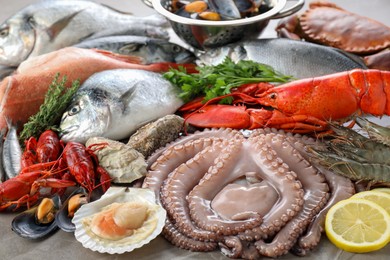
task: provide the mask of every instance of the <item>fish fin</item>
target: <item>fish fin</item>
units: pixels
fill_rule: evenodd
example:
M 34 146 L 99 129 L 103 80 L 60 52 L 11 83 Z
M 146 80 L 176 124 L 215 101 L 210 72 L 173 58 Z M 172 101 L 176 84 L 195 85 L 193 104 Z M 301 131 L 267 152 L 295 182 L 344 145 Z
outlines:
M 73 19 L 76 16 L 81 12 L 85 10 L 81 10 L 79 11 L 74 13 L 70 15 L 64 17 L 52 24 L 47 30 L 48 33 L 50 37 L 50 40 L 53 40 L 57 35 L 61 33 L 61 32 Z
M 130 63 L 139 64 L 143 64 L 144 60 L 142 57 L 137 56 L 123 55 L 111 52 L 106 50 L 96 49 L 91 49 L 94 51 L 101 54 L 114 59 Z
M 131 12 L 125 12 L 114 8 L 105 4 L 101 4 L 103 3 L 99 4 L 113 11 L 120 13 L 120 14 L 133 15 L 133 13 Z
M 142 83 L 138 82 L 140 83 L 137 83 L 132 87 L 120 96 L 120 101 L 123 105 L 123 111 L 124 113 L 128 112 L 126 108 L 129 107 L 125 104 L 129 104 L 134 97 L 135 92 L 138 87 L 142 87 Z

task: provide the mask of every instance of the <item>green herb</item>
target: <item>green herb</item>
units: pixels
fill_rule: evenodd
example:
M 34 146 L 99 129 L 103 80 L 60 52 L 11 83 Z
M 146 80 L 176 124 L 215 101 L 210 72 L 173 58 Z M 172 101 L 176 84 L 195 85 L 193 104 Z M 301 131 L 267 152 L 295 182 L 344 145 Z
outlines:
M 181 88 L 181 93 L 178 95 L 186 102 L 187 102 L 199 96 L 205 96 L 206 101 L 215 97 L 229 94 L 232 88 L 248 83 L 267 82 L 288 82 L 293 77 L 284 75 L 276 71 L 270 66 L 252 61 L 246 60 L 242 60 L 236 63 L 227 57 L 222 64 L 214 66 L 207 66 L 197 67 L 199 73 L 193 74 L 187 74 L 185 68 L 172 69 L 164 74 L 164 77 L 177 86 Z M 225 102 L 232 102 L 228 98 Z
M 61 81 L 59 81 L 59 73 L 57 73 L 47 92 L 45 96 L 44 103 L 40 107 L 39 111 L 34 115 L 30 117 L 28 122 L 24 126 L 19 136 L 21 143 L 28 138 L 34 136 L 38 138 L 40 134 L 44 131 L 48 129 L 55 129 L 61 118 L 64 111 L 67 107 L 72 97 L 80 86 L 80 84 L 78 80 L 72 82 L 72 86 L 68 89 L 66 86 L 67 77 L 63 76 Z

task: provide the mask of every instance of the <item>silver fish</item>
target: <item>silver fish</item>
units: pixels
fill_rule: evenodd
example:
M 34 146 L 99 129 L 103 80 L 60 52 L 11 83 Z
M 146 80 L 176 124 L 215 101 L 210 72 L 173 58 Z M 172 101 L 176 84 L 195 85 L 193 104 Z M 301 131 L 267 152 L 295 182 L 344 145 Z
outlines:
M 63 114 L 60 126 L 61 139 L 66 142 L 73 141 L 84 143 L 91 137 L 103 137 L 115 140 L 120 140 L 128 137 L 140 127 L 149 122 L 169 114 L 173 114 L 183 103 L 177 94 L 177 89 L 160 74 L 142 70 L 116 69 L 118 70 L 109 70 L 94 74 L 84 82 L 76 93 L 67 111 Z
M 349 54 L 337 49 L 316 44 L 288 39 L 280 39 L 261 39 L 249 40 L 227 45 L 219 48 L 209 49 L 203 53 L 198 53 L 199 58 L 197 61 L 198 65 L 215 65 L 221 63 L 226 57 L 230 57 L 233 61 L 246 60 L 252 60 L 269 65 L 280 72 L 287 75 L 291 75 L 297 78 L 309 78 L 358 68 L 367 69 L 362 59 L 356 56 Z
M 192 63 L 196 58 L 192 52 L 176 44 L 170 42 L 166 40 L 140 36 L 108 36 L 84 41 L 75 45 L 75 47 L 84 48 L 94 48 L 106 50 L 124 55 L 138 56 L 143 58 L 143 64 L 149 64 L 159 62 L 189 63 Z
M 71 0 L 67 1 L 63 0 L 56 0 L 54 1 L 43 1 L 29 5 L 12 16 L 0 25 L 0 64 L 8 66 L 18 66 L 24 59 L 53 51 L 64 47 L 73 45 L 87 38 L 97 35 L 102 36 L 115 35 L 119 34 L 125 30 L 127 34 L 168 38 L 169 34 L 165 27 L 168 26 L 167 20 L 158 15 L 153 15 L 145 17 L 137 17 L 133 15 L 119 12 L 106 6 L 89 1 Z
M 17 127 L 7 120 L 7 126 L 8 130 L 3 144 L 2 162 L 6 175 L 6 179 L 12 178 L 18 175 L 21 169 L 21 161 L 22 151 L 19 142 L 17 134 Z

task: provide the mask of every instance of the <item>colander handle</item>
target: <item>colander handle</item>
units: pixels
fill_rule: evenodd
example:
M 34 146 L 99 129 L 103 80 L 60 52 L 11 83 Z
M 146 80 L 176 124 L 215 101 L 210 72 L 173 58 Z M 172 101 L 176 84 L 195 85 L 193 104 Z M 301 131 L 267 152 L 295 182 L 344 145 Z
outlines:
M 289 1 L 297 1 L 297 3 L 286 9 L 281 11 L 277 14 L 271 17 L 271 19 L 277 19 L 285 17 L 291 15 L 295 13 L 301 9 L 305 3 L 305 0 L 286 0 Z
M 153 8 L 152 1 L 150 0 L 141 0 L 143 3 L 149 7 Z

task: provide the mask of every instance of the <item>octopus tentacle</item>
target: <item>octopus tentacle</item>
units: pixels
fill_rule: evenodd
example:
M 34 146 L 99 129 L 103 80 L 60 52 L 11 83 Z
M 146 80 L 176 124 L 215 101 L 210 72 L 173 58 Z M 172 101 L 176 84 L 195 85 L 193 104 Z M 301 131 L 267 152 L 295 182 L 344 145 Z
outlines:
M 246 212 L 235 217 L 231 218 L 224 218 L 212 209 L 211 204 L 212 200 L 223 187 L 242 176 L 246 172 L 234 170 L 235 164 L 236 166 L 241 157 L 235 155 L 242 153 L 242 137 L 231 141 L 220 154 L 215 161 L 214 165 L 210 167 L 209 171 L 203 176 L 198 185 L 193 188 L 188 197 L 190 212 L 192 219 L 197 225 L 203 229 L 215 232 L 219 234 L 228 235 L 232 235 L 260 224 L 262 219 L 260 215 L 256 212 Z
M 275 149 L 279 157 L 288 165 L 290 169 L 296 173 L 298 178 L 301 182 L 305 193 L 304 198 L 305 200 L 303 209 L 278 232 L 270 243 L 267 243 L 262 240 L 257 241 L 255 244 L 260 253 L 261 254 L 270 257 L 276 257 L 287 253 L 307 227 L 312 219 L 321 209 L 327 202 L 329 195 L 329 188 L 323 175 L 306 160 L 301 155 L 287 140 L 285 135 L 283 135 L 272 133 L 267 133 L 265 139 L 268 144 Z
M 261 257 L 260 256 L 256 248 L 253 244 L 253 243 L 246 241 L 242 241 L 236 236 L 231 236 L 229 237 L 225 237 L 224 241 L 219 242 L 220 249 L 223 254 L 231 258 L 252 259 L 258 259 Z
M 168 177 L 161 189 L 161 200 L 168 213 L 176 223 L 175 225 L 182 233 L 189 234 L 194 238 L 200 240 L 215 240 L 219 237 L 216 233 L 200 229 L 191 221 L 188 204 L 186 198 L 187 195 L 203 176 L 209 167 L 228 141 L 226 139 L 223 143 L 220 139 L 215 138 L 213 139 L 202 139 L 205 140 L 210 140 L 205 148 L 198 140 L 187 142 L 183 149 L 192 151 L 197 154 L 193 158 L 177 167 Z M 182 151 L 181 154 L 182 154 L 188 151 Z M 197 153 L 194 151 L 200 151 Z
M 240 239 L 245 240 L 258 240 L 267 238 L 273 235 L 277 232 L 302 209 L 304 201 L 303 196 L 304 192 L 300 183 L 296 178 L 296 174 L 288 168 L 288 166 L 279 158 L 277 154 L 265 140 L 265 135 L 257 133 L 254 133 L 249 139 L 255 146 L 257 153 L 254 154 L 255 160 L 261 170 L 259 171 L 261 178 L 269 181 L 273 185 L 280 195 L 280 199 L 264 217 L 263 222 L 259 227 L 256 227 L 251 230 L 247 230 L 239 235 Z
M 351 180 L 340 175 L 334 173 L 320 166 L 316 166 L 325 177 L 330 188 L 331 195 L 326 205 L 322 209 L 315 217 L 311 223 L 303 236 L 299 238 L 298 242 L 294 248 L 292 252 L 301 255 L 306 255 L 307 251 L 312 250 L 320 241 L 322 232 L 324 231 L 325 219 L 327 213 L 332 206 L 338 202 L 342 200 L 350 198 L 355 192 L 354 184 Z
M 169 242 L 178 247 L 184 249 L 192 251 L 198 251 L 207 252 L 216 250 L 218 248 L 218 244 L 214 242 L 209 242 L 199 241 L 192 238 L 188 237 L 183 234 L 179 232 L 169 219 L 167 218 L 165 225 L 163 229 L 162 234 Z
M 180 137 L 173 142 L 169 143 L 164 147 L 161 148 L 157 150 L 150 156 L 147 159 L 148 168 L 155 162 L 157 161 L 157 158 L 161 156 L 163 152 L 172 147 L 178 145 L 183 144 L 189 141 L 202 138 L 215 137 L 227 139 L 233 138 L 238 133 L 240 133 L 236 130 L 227 128 L 223 128 L 215 129 L 217 128 L 214 128 L 210 129 L 206 129 L 202 131 L 198 131 L 190 135 Z
M 291 250 L 291 252 L 297 255 L 302 256 L 306 255 L 308 251 L 317 246 L 320 241 L 322 232 L 324 231 L 325 220 L 326 214 L 331 207 L 338 202 L 352 196 L 355 192 L 355 188 L 353 182 L 349 179 L 335 173 L 314 162 L 313 166 L 320 171 L 325 178 L 330 190 L 330 195 L 327 202 L 312 220 L 304 234 L 301 236 Z M 317 147 L 323 146 L 323 144 L 312 138 L 295 134 L 288 133 L 286 135 L 288 140 L 300 153 L 306 160 L 310 161 L 311 157 L 307 155 L 306 147 L 315 145 Z

